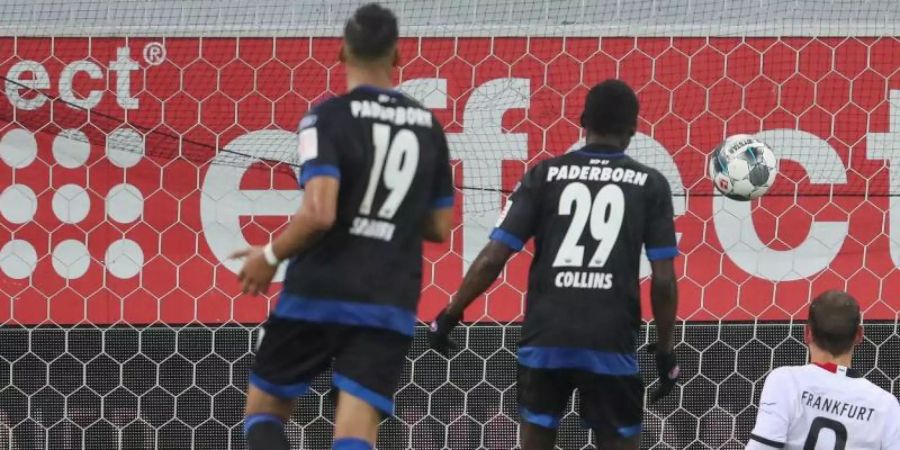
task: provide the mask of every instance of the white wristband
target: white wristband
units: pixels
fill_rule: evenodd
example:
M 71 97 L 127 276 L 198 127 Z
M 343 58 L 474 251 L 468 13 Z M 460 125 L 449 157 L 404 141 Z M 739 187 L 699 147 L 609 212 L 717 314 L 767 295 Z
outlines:
M 270 266 L 275 266 L 279 265 L 281 261 L 277 257 L 274 252 L 272 243 L 268 243 L 263 249 L 263 254 L 266 261 Z

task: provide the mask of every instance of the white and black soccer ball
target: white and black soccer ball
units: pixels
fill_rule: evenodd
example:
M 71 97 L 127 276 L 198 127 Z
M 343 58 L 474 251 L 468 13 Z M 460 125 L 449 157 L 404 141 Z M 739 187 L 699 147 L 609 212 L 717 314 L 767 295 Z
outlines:
M 777 159 L 771 148 L 763 142 L 749 135 L 740 134 L 729 137 L 715 149 L 709 159 L 709 175 L 716 189 L 725 196 L 733 200 L 746 201 L 758 198 L 765 194 L 775 181 L 777 170 Z

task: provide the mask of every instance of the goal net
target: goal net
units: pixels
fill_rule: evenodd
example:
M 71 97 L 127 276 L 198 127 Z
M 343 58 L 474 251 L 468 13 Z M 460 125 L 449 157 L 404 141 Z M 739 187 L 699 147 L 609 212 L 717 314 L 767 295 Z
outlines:
M 581 145 L 578 118 L 589 86 L 610 77 L 622 78 L 636 90 L 642 104 L 639 131 L 628 151 L 635 158 L 663 172 L 672 184 L 679 240 L 680 306 L 677 350 L 684 372 L 677 392 L 646 410 L 642 448 L 743 448 L 753 424 L 762 381 L 772 367 L 805 362 L 802 327 L 809 298 L 829 287 L 850 290 L 863 304 L 866 336 L 853 362 L 875 383 L 900 395 L 900 270 L 900 42 L 900 4 L 892 0 L 753 0 L 589 1 L 571 0 L 385 0 L 401 19 L 401 61 L 396 86 L 434 111 L 446 129 L 454 161 L 458 224 L 450 244 L 427 246 L 420 319 L 428 322 L 447 301 L 486 239 L 506 195 L 528 166 Z M 277 297 L 241 297 L 229 253 L 242 245 L 267 242 L 299 205 L 295 128 L 303 114 L 315 103 L 343 91 L 345 76 L 338 60 L 342 23 L 361 2 L 297 0 L 143 0 L 6 0 L 0 4 L 0 379 L 0 448 L 243 449 L 242 406 L 257 330 Z M 455 337 L 463 346 L 449 361 L 429 350 L 418 334 L 396 397 L 397 415 L 383 422 L 379 449 L 508 449 L 517 446 L 515 359 L 530 250 L 514 256 L 502 280 L 471 308 Z M 769 143 L 779 158 L 779 177 L 769 195 L 755 202 L 733 202 L 716 195 L 706 175 L 707 156 L 727 135 L 750 133 Z M 303 397 L 287 429 L 294 448 L 330 449 L 333 409 L 326 380 L 317 380 L 312 396 Z M 591 448 L 572 405 L 561 427 L 559 448 Z M 652 361 L 641 353 L 644 381 L 653 383 Z

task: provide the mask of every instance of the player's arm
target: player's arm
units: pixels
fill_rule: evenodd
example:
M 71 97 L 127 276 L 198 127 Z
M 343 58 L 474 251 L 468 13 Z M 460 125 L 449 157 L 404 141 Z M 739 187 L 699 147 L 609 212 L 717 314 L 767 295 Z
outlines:
M 448 335 L 461 319 L 466 308 L 477 298 L 486 291 L 497 278 L 513 253 L 521 250 L 533 233 L 539 209 L 539 189 L 541 165 L 527 173 L 504 207 L 497 226 L 491 233 L 489 243 L 484 247 L 468 270 L 460 287 L 448 307 L 441 311 L 432 324 L 429 333 L 429 342 L 435 350 L 446 354 L 452 344 Z
M 244 293 L 254 295 L 266 292 L 280 262 L 293 256 L 311 245 L 334 224 L 336 214 L 339 182 L 336 178 L 323 176 L 309 180 L 305 186 L 304 199 L 300 208 L 284 230 L 269 244 L 263 247 L 250 247 L 232 254 L 232 258 L 246 257 L 244 266 L 238 275 Z
M 270 245 L 273 254 L 278 261 L 290 258 L 311 245 L 323 234 L 332 227 L 336 219 L 339 188 L 339 180 L 333 177 L 321 176 L 307 180 L 302 205 L 287 226 Z
M 786 441 L 791 419 L 796 393 L 792 391 L 793 383 L 788 373 L 783 370 L 773 370 L 766 379 L 760 399 L 756 423 L 745 448 L 749 450 L 767 450 L 783 448 Z
M 651 260 L 652 273 L 651 278 L 651 307 L 657 329 L 657 351 L 672 352 L 673 348 L 673 342 L 672 338 L 676 317 L 678 301 L 677 280 L 675 272 L 673 259 Z
M 477 298 L 487 290 L 498 277 L 515 250 L 508 245 L 497 240 L 491 240 L 486 244 L 468 270 L 458 291 L 444 313 L 446 317 L 452 318 L 456 321 L 460 320 L 466 308 Z
M 652 267 L 651 284 L 651 306 L 657 330 L 657 341 L 654 345 L 655 356 L 659 379 L 659 385 L 651 395 L 651 403 L 658 401 L 673 389 L 678 379 L 679 369 L 673 350 L 673 334 L 678 304 L 677 278 L 674 266 L 674 259 L 678 253 L 674 222 L 674 215 L 671 190 L 667 181 L 663 176 L 659 175 L 653 178 L 654 182 L 647 205 L 644 241 L 647 257 Z
M 517 249 L 512 247 L 503 241 L 492 239 L 480 252 L 466 273 L 460 287 L 448 307 L 441 311 L 432 323 L 428 335 L 429 343 L 431 347 L 440 353 L 447 355 L 453 344 L 449 337 L 450 332 L 456 327 L 462 318 L 465 310 L 472 302 L 487 290 L 498 277 L 510 257 Z
M 428 213 L 423 224 L 422 234 L 424 239 L 431 242 L 435 242 L 439 243 L 444 242 L 449 239 L 453 223 L 453 207 L 434 209 Z
M 336 219 L 340 182 L 340 170 L 336 147 L 325 129 L 318 124 L 314 113 L 305 117 L 301 123 L 299 134 L 299 148 L 301 167 L 299 182 L 305 190 L 301 207 L 284 230 L 274 240 L 264 247 L 251 247 L 235 252 L 233 258 L 246 257 L 244 265 L 238 276 L 241 283 L 243 292 L 253 295 L 266 292 L 280 262 L 293 256 L 312 245 L 328 230 L 332 227 Z
M 443 242 L 449 239 L 453 223 L 454 191 L 452 169 L 449 158 L 449 147 L 443 130 L 439 122 L 435 118 L 434 122 L 435 126 L 433 130 L 437 146 L 438 156 L 432 180 L 431 208 L 422 225 L 422 235 L 425 240 L 433 242 Z

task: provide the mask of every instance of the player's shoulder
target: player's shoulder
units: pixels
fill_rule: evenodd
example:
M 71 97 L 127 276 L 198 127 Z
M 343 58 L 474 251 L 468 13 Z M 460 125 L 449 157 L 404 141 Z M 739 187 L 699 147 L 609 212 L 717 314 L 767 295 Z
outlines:
M 772 369 L 766 377 L 766 383 L 793 383 L 795 379 L 802 378 L 806 370 L 806 366 L 783 366 Z
M 886 408 L 889 413 L 889 417 L 897 419 L 897 423 L 900 423 L 900 398 L 883 389 L 886 406 Z
M 402 91 L 397 90 L 393 91 L 392 90 L 390 95 L 396 99 L 396 103 L 403 106 L 408 106 L 431 111 L 419 101 L 413 97 Z
M 658 183 L 668 185 L 668 179 L 660 170 L 656 168 L 643 163 L 627 155 L 626 152 L 626 157 L 622 159 L 622 164 L 628 168 L 641 172 L 647 173 L 650 181 L 654 183 Z
M 443 133 L 444 131 L 443 125 L 437 116 L 433 111 L 418 100 L 401 91 L 395 91 L 395 95 L 397 99 L 397 103 L 401 106 L 416 108 L 426 111 L 430 116 L 433 130 L 437 132 Z
M 298 126 L 298 130 L 302 130 L 307 128 L 316 127 L 324 120 L 326 121 L 334 120 L 336 116 L 340 115 L 342 110 L 346 110 L 346 99 L 341 96 L 334 96 L 319 101 L 313 105 L 300 121 Z
M 879 400 L 883 403 L 885 408 L 900 412 L 900 404 L 897 399 L 893 394 L 869 380 L 861 376 L 852 378 L 857 385 L 857 389 L 864 391 L 866 396 L 874 400 Z
M 783 366 L 772 369 L 765 378 L 765 387 L 771 391 L 784 393 L 793 392 L 797 390 L 802 390 L 804 386 L 808 386 L 811 380 L 817 380 L 822 381 L 818 377 L 819 373 L 810 369 L 811 365 L 799 365 L 797 366 Z
M 543 184 L 548 170 L 552 166 L 558 166 L 562 164 L 561 156 L 551 157 L 537 162 L 527 170 L 522 179 L 526 183 L 532 186 Z

